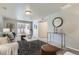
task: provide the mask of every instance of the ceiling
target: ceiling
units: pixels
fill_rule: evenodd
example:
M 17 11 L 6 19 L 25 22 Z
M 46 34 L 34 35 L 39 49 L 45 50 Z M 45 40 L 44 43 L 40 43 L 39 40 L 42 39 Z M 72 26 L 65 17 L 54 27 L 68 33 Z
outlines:
M 60 10 L 60 7 L 64 5 L 65 4 L 54 4 L 56 3 L 50 4 L 43 4 L 39 3 L 41 4 L 29 4 L 31 9 L 32 9 L 33 12 L 36 12 L 34 13 L 40 16 L 46 16 L 50 14 L 54 13 Z
M 11 16 L 11 14 L 10 13 L 12 13 L 13 15 L 12 16 L 14 15 L 14 12 L 16 14 L 16 10 L 20 10 L 19 14 L 22 14 L 23 17 L 25 10 L 28 5 L 32 11 L 32 17 L 43 17 L 56 12 L 59 11 L 61 6 L 65 5 L 65 4 L 63 4 L 63 3 L 61 4 L 61 3 L 58 3 L 56 4 L 56 3 L 2 3 L 2 4 L 0 4 L 0 12 L 2 12 L 3 15 L 5 15 L 5 14 L 7 15 L 10 14 L 9 16 Z M 17 14 L 16 16 L 18 16 Z M 17 11 L 18 12 L 18 11 Z M 12 12 L 13 12 L 13 13 Z
M 64 11 L 75 14 L 79 14 L 79 3 L 73 3 L 75 4 L 72 3 L 70 7 L 64 10 L 62 11 Z
M 17 18 L 18 16 L 18 19 L 24 19 L 22 18 L 27 19 L 28 19 L 28 16 L 25 15 L 25 9 L 28 7 L 31 9 L 32 13 L 31 17 L 34 19 L 41 18 L 47 16 L 56 12 L 62 11 L 61 10 L 61 6 L 62 8 L 65 4 L 66 6 L 66 3 L 4 3 L 0 4 L 0 14 L 4 16 L 13 17 Z M 66 11 L 68 11 L 73 12 L 74 10 L 78 11 L 79 6 L 78 8 L 79 4 L 75 4 L 73 7 L 72 9 L 72 7 Z M 76 11 L 76 13 L 77 13 L 77 12 Z

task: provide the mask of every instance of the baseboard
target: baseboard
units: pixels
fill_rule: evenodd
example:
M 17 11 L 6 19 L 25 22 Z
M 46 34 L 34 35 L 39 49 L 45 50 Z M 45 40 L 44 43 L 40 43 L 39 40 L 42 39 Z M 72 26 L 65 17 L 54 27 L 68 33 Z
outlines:
M 79 52 L 79 50 L 71 47 L 65 47 L 68 48 Z

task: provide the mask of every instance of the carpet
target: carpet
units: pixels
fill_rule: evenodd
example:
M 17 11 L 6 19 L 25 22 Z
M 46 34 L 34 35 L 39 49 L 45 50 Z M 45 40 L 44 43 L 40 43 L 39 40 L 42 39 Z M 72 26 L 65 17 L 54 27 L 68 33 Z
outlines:
M 41 55 L 40 49 L 42 45 L 46 44 L 46 43 L 39 40 L 35 40 L 35 41 L 28 42 L 25 40 L 23 41 L 19 41 L 18 44 L 19 44 L 18 55 Z M 29 48 L 29 46 L 30 42 L 31 44 Z

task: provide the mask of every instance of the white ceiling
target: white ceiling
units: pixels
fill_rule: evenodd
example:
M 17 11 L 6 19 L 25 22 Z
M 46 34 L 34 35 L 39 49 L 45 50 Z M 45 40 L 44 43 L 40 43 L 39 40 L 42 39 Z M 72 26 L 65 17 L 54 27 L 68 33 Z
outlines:
M 62 11 L 61 10 L 61 6 L 62 8 L 65 4 L 66 6 L 66 3 L 7 3 L 9 4 L 6 3 L 2 4 L 4 3 L 0 4 L 0 14 L 4 16 L 10 17 L 14 17 L 14 18 L 18 17 L 18 19 L 28 19 L 28 16 L 25 15 L 25 9 L 29 6 L 32 12 L 32 16 L 30 16 L 34 19 L 41 18 L 47 16 L 56 12 Z M 75 10 L 77 14 L 79 9 L 79 4 L 74 4 L 73 6 L 67 9 L 67 11 L 72 12 Z M 5 7 L 8 9 L 3 8 Z
M 18 10 L 19 9 L 20 10 L 20 13 L 19 14 L 22 14 L 22 17 L 24 14 L 23 14 L 24 13 L 27 6 L 29 6 L 31 9 L 32 10 L 32 17 L 43 17 L 48 15 L 57 12 L 57 11 L 60 11 L 60 7 L 66 4 L 60 4 L 60 3 L 57 4 L 56 3 L 51 3 L 49 4 L 49 3 L 30 3 L 28 4 L 28 3 L 24 3 L 24 4 L 23 3 L 18 3 L 16 4 L 15 2 L 14 4 L 10 3 L 9 4 L 6 3 L 6 4 L 4 3 L 4 4 L 0 4 L 0 11 L 2 15 L 5 15 L 5 14 L 7 15 L 10 14 L 9 16 L 11 16 L 11 14 L 10 13 L 12 13 L 13 15 L 12 16 L 14 15 L 14 13 L 16 13 L 16 10 Z M 5 10 L 2 8 L 5 7 L 8 8 Z M 12 12 L 13 12 L 13 13 Z
M 79 3 L 73 3 L 75 4 L 70 4 L 72 5 L 68 8 L 64 10 L 62 10 L 70 13 L 79 14 Z
M 53 4 L 55 3 L 51 4 L 43 4 L 39 3 L 41 4 L 29 4 L 31 9 L 33 9 L 31 10 L 40 16 L 46 16 L 55 12 L 59 11 L 61 6 L 65 5 L 63 4 Z

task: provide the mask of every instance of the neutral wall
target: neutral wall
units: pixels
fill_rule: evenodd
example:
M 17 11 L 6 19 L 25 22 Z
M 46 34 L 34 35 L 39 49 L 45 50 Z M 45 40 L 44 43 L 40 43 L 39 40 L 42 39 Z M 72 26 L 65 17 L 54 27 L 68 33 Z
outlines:
M 2 36 L 3 28 L 3 18 L 4 17 L 0 16 L 0 36 Z
M 64 22 L 63 26 L 60 28 L 58 29 L 61 31 L 64 33 L 65 33 L 65 46 L 68 47 L 78 50 L 79 50 L 79 15 L 73 13 L 63 12 L 65 11 L 61 12 L 58 12 L 51 15 L 47 17 L 46 18 L 48 22 L 48 32 L 53 32 L 53 28 L 52 21 L 54 18 L 55 17 L 59 16 L 63 18 Z

